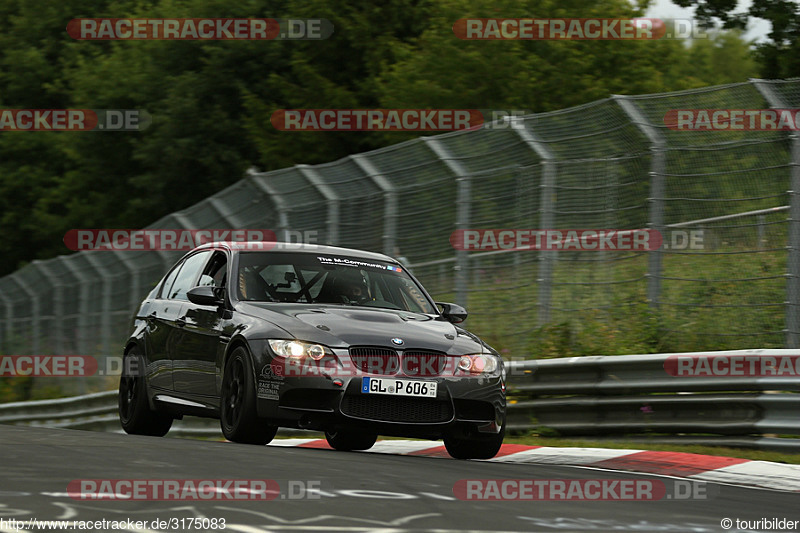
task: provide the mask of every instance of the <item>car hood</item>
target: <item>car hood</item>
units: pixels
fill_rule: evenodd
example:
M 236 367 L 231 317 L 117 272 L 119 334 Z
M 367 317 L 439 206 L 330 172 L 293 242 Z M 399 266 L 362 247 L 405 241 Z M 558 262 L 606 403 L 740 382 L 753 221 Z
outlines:
M 267 320 L 281 328 L 297 339 L 325 344 L 332 347 L 348 347 L 354 345 L 384 346 L 402 349 L 429 349 L 456 355 L 482 352 L 481 344 L 475 336 L 446 321 L 432 318 L 428 315 L 384 309 L 318 305 L 257 303 L 248 302 L 241 307 L 243 312 Z M 392 339 L 402 339 L 403 344 L 398 346 L 392 343 Z

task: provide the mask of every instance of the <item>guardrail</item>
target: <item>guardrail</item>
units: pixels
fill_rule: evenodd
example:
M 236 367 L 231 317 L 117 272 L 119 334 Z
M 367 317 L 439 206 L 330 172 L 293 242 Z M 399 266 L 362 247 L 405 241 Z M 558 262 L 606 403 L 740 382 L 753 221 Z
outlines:
M 529 433 L 533 430 L 545 435 L 614 440 L 733 446 L 800 453 L 800 388 L 800 377 L 675 377 L 665 371 L 664 364 L 669 356 L 694 356 L 698 353 L 618 356 L 593 356 L 513 362 L 508 365 L 508 430 Z M 116 409 L 117 395 L 116 390 L 63 399 L 0 404 L 0 423 L 45 427 L 121 432 Z M 222 438 L 217 420 L 186 417 L 173 425 L 170 435 L 215 438 Z M 707 353 L 716 356 L 780 357 L 799 354 L 793 350 L 737 350 Z M 313 433 L 300 430 L 281 430 L 283 435 L 308 435 Z
M 800 453 L 800 437 L 800 420 L 800 376 L 788 377 L 715 376 L 701 377 L 677 377 L 669 374 L 664 367 L 668 357 L 701 355 L 690 353 L 622 356 L 592 356 L 519 362 L 511 365 L 508 391 L 510 400 L 508 430 L 529 432 L 534 428 L 547 435 L 653 442 L 735 446 Z M 768 357 L 797 356 L 796 350 L 736 350 L 711 352 L 702 355 Z
M 32 427 L 41 427 L 122 433 L 117 410 L 117 391 L 113 390 L 68 398 L 0 404 L 0 424 L 22 425 Z M 188 416 L 175 421 L 168 435 L 173 437 L 214 438 L 223 439 L 218 420 L 206 418 Z M 318 433 L 303 430 L 281 429 L 278 433 L 284 436 L 297 436 L 318 435 Z

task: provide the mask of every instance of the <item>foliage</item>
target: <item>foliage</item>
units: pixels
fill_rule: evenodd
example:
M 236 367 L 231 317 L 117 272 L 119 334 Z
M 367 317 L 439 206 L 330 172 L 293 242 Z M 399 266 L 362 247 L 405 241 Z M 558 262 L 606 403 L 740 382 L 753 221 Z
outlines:
M 787 78 L 800 76 L 800 4 L 793 0 L 753 0 L 747 12 L 734 12 L 739 2 L 728 0 L 672 0 L 676 4 L 683 7 L 696 7 L 695 16 L 705 27 L 713 27 L 717 19 L 722 22 L 723 29 L 744 29 L 749 19 L 758 18 L 770 21 L 771 29 L 767 41 L 757 44 L 755 56 L 760 66 L 761 76 L 765 78 Z
M 320 163 L 405 140 L 406 134 L 352 133 L 285 133 L 274 130 L 269 119 L 274 111 L 284 108 L 462 107 L 549 111 L 587 102 L 610 95 L 661 92 L 746 79 L 755 73 L 747 45 L 737 33 L 724 33 L 712 40 L 694 42 L 688 47 L 679 41 L 557 42 L 535 41 L 473 42 L 458 40 L 450 29 L 456 19 L 471 16 L 638 16 L 644 11 L 623 0 L 528 0 L 524 2 L 477 0 L 394 0 L 377 4 L 360 0 L 150 0 L 63 0 L 48 2 L 9 0 L 0 6 L 0 108 L 35 108 L 144 109 L 154 118 L 151 127 L 139 133 L 3 133 L 0 138 L 0 275 L 7 274 L 30 261 L 67 253 L 61 239 L 70 228 L 141 228 L 168 214 L 189 206 L 241 178 L 251 164 L 269 171 L 299 163 Z M 74 41 L 63 31 L 70 18 L 97 17 L 319 17 L 331 20 L 336 30 L 328 41 Z

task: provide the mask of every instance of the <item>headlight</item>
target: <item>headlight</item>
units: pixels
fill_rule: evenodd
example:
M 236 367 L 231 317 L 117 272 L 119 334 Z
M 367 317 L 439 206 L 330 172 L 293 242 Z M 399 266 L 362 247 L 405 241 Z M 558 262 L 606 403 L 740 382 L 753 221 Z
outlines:
M 314 344 L 296 340 L 272 339 L 268 341 L 270 347 L 275 354 L 283 357 L 300 358 L 307 356 L 315 360 L 321 360 L 326 354 L 330 352 L 325 346 L 318 344 Z
M 489 354 L 473 354 L 471 355 L 462 355 L 459 361 L 458 368 L 463 371 L 474 375 L 483 374 L 490 374 L 495 372 L 498 367 L 498 362 L 497 358 Z

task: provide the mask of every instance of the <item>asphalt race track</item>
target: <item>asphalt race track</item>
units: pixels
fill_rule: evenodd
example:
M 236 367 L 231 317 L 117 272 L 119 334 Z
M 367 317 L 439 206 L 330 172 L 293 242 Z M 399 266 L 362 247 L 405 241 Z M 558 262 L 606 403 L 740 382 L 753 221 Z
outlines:
M 783 518 L 800 521 L 800 494 L 708 483 L 706 499 L 639 501 L 465 501 L 454 498 L 453 485 L 463 479 L 631 480 L 656 479 L 671 484 L 674 478 L 576 467 L 511 464 L 360 452 L 346 453 L 329 450 L 271 446 L 260 447 L 220 442 L 142 437 L 117 434 L 9 426 L 0 426 L 0 532 L 35 530 L 9 527 L 3 520 L 165 520 L 172 518 L 225 518 L 226 530 L 253 533 L 265 531 L 492 531 L 629 531 L 720 532 L 722 518 L 751 520 Z M 97 500 L 79 501 L 66 494 L 69 481 L 82 479 L 267 479 L 277 481 L 282 493 L 271 501 L 143 501 Z M 188 529 L 165 527 L 138 531 L 172 531 Z M 300 487 L 320 488 L 305 495 Z

